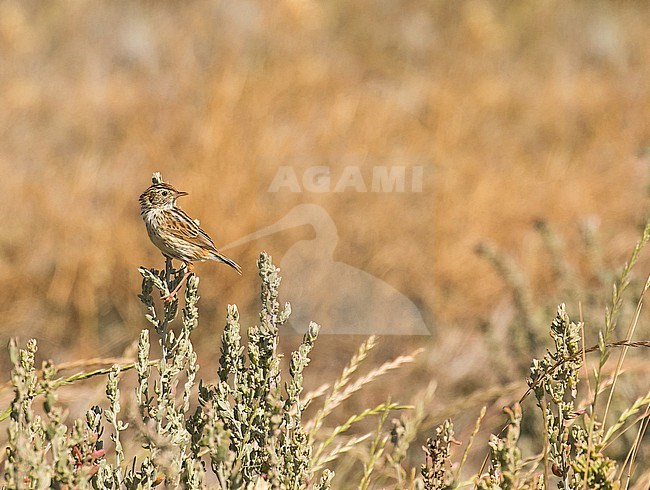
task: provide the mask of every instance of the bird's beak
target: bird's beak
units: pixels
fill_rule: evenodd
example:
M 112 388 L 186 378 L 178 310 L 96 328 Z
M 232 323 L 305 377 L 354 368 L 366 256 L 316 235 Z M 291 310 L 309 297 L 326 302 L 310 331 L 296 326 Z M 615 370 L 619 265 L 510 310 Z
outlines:
M 184 196 L 188 195 L 188 193 L 183 191 L 177 191 L 176 194 L 177 197 Z

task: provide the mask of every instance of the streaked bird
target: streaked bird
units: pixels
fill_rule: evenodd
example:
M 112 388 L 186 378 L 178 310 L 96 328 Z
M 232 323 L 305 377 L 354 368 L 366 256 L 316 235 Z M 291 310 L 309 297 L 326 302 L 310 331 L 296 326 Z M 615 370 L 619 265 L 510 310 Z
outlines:
M 241 267 L 232 260 L 219 252 L 208 234 L 176 204 L 177 198 L 189 194 L 178 190 L 168 183 L 158 183 L 149 187 L 139 198 L 141 215 L 145 223 L 148 234 L 152 242 L 167 258 L 176 259 L 185 263 L 187 270 L 179 285 L 168 295 L 162 299 L 166 301 L 171 300 L 177 293 L 182 285 L 193 271 L 193 263 L 199 261 L 213 260 L 227 264 L 241 274 Z

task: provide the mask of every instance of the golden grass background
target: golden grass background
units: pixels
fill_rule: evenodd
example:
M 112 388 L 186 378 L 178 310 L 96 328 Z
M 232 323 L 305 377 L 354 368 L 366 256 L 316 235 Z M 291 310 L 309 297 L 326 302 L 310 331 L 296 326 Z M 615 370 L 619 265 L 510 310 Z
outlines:
M 433 379 L 445 378 L 461 396 L 490 383 L 482 378 L 459 384 L 484 370 L 489 356 L 479 325 L 508 308 L 509 293 L 502 279 L 473 251 L 478 242 L 488 240 L 513 257 L 527 273 L 538 306 L 551 309 L 564 298 L 550 279 L 549 260 L 532 222 L 544 218 L 564 239 L 567 256 L 605 296 L 610 290 L 593 279 L 581 253 L 579 228 L 584 219 L 599 223 L 598 233 L 606 263 L 618 268 L 629 254 L 647 214 L 650 131 L 650 11 L 644 1 L 382 1 L 248 0 L 233 2 L 0 2 L 0 188 L 2 192 L 0 248 L 0 339 L 37 337 L 42 354 L 57 361 L 121 354 L 146 324 L 137 295 L 141 280 L 137 266 L 162 267 L 162 258 L 147 238 L 136 201 L 155 170 L 190 196 L 181 203 L 223 245 L 275 221 L 299 201 L 323 205 L 339 228 L 335 258 L 380 278 L 416 301 L 433 330 L 431 338 L 390 338 L 376 356 L 383 358 L 423 344 L 426 362 L 412 373 L 407 387 L 397 376 L 386 382 L 409 396 Z M 199 355 L 215 356 L 227 302 L 240 305 L 246 323 L 253 323 L 258 283 L 254 263 L 261 248 L 268 248 L 278 263 L 287 247 L 314 232 L 303 226 L 266 242 L 254 242 L 227 252 L 246 269 L 242 279 L 215 265 L 199 265 L 202 301 Z M 266 191 L 279 165 L 292 165 L 299 171 L 313 165 L 329 165 L 334 181 L 345 165 L 361 165 L 367 176 L 374 165 L 425 165 L 422 194 L 327 193 L 268 196 Z M 312 385 L 332 380 L 360 339 L 324 337 L 314 352 Z M 577 317 L 577 303 L 568 308 Z

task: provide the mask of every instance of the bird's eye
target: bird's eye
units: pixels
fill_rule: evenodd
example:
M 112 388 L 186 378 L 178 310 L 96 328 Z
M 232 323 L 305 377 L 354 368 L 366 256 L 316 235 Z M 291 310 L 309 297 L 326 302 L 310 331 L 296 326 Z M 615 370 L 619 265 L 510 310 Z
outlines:
M 169 193 L 169 192 L 165 190 L 166 191 L 162 191 L 162 193 L 161 193 L 163 197 L 167 197 Z

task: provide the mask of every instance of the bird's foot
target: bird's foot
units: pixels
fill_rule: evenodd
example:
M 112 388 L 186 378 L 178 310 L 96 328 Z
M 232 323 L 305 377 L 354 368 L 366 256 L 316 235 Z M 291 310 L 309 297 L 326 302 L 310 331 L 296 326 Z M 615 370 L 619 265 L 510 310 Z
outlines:
M 178 291 L 176 290 L 175 290 L 170 293 L 166 295 L 161 297 L 161 299 L 164 303 L 168 304 L 172 302 L 173 300 L 177 295 Z
M 177 294 L 182 286 L 186 281 L 188 277 L 192 272 L 192 271 L 188 266 L 188 269 L 179 283 L 174 289 L 173 291 L 166 295 L 162 297 L 161 298 L 163 302 L 168 303 L 172 301 L 177 295 Z

